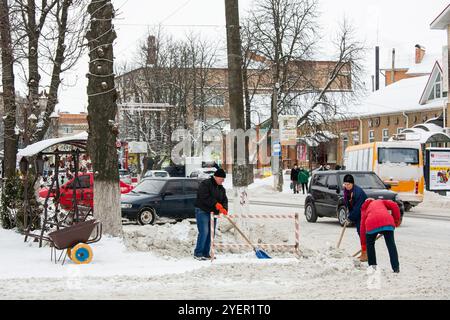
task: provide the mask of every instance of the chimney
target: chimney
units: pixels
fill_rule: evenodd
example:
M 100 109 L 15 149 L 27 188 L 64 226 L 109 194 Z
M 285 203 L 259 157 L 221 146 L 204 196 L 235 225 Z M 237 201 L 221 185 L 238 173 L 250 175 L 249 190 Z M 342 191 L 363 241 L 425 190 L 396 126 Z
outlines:
M 424 57 L 425 53 L 425 47 L 422 46 L 418 44 L 415 47 L 415 62 L 416 64 L 420 64 L 422 61 Z
M 156 63 L 156 50 L 157 52 L 156 45 L 156 40 L 155 36 L 150 35 L 148 38 L 147 43 L 147 65 L 155 65 Z
M 256 62 L 260 62 L 264 63 L 266 60 L 266 58 L 265 57 L 260 55 L 253 51 L 250 50 L 246 52 L 246 54 L 247 58 Z

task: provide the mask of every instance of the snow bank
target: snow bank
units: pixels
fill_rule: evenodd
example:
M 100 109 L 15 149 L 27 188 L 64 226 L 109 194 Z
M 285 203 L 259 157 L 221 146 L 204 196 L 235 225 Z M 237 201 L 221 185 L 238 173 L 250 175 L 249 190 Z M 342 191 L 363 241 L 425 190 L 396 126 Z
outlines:
M 438 194 L 433 192 L 425 191 L 424 194 L 424 200 L 420 205 L 419 203 L 418 208 L 450 208 L 450 197 L 448 196 L 442 196 Z

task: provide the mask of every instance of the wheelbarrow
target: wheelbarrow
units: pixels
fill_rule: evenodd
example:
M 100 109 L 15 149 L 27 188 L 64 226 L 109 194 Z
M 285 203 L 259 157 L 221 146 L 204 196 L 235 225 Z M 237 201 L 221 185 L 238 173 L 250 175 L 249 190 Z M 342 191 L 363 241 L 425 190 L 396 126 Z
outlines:
M 100 222 L 95 220 L 80 222 L 68 227 L 49 233 L 46 240 L 49 241 L 52 249 L 51 255 L 51 259 L 53 262 L 53 255 L 55 258 L 55 262 L 60 261 L 63 253 L 65 253 L 62 264 L 64 265 L 65 260 L 67 256 L 74 262 L 77 264 L 87 264 L 91 262 L 93 257 L 93 253 L 92 248 L 88 245 L 100 241 L 102 234 L 102 227 Z M 57 253 L 56 250 L 61 250 L 62 252 L 57 261 L 56 257 Z M 90 238 L 95 228 L 96 230 L 95 237 Z

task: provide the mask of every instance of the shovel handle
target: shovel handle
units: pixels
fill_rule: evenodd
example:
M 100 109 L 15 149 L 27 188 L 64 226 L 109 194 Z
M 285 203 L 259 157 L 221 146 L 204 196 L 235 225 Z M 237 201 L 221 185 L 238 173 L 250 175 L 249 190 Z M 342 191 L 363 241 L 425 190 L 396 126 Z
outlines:
M 362 252 L 361 248 L 359 251 L 355 253 L 352 257 L 355 257 Z M 383 235 L 379 234 L 376 239 L 375 241 L 382 237 L 382 236 Z
M 341 243 L 346 229 L 348 225 L 348 222 L 346 221 L 342 229 L 340 237 L 337 244 L 337 249 L 339 249 Z
M 234 227 L 239 233 L 254 250 L 256 251 L 256 248 L 247 237 L 237 226 L 235 222 L 227 215 L 224 216 L 227 218 L 227 219 Z

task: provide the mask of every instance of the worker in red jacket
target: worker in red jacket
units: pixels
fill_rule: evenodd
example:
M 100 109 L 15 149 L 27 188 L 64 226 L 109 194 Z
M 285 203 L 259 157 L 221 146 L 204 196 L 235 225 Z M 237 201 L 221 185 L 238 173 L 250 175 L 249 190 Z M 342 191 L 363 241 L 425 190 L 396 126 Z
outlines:
M 360 233 L 362 252 L 366 252 L 368 260 L 369 266 L 376 266 L 377 264 L 376 260 L 375 243 L 377 235 L 381 233 L 384 237 L 389 254 L 392 268 L 395 273 L 399 273 L 399 265 L 397 248 L 395 244 L 394 233 L 395 228 L 399 226 L 401 219 L 399 206 L 395 202 L 388 200 L 377 200 L 369 198 L 364 203 L 361 209 L 361 218 Z M 392 211 L 392 215 L 390 214 L 388 210 Z

